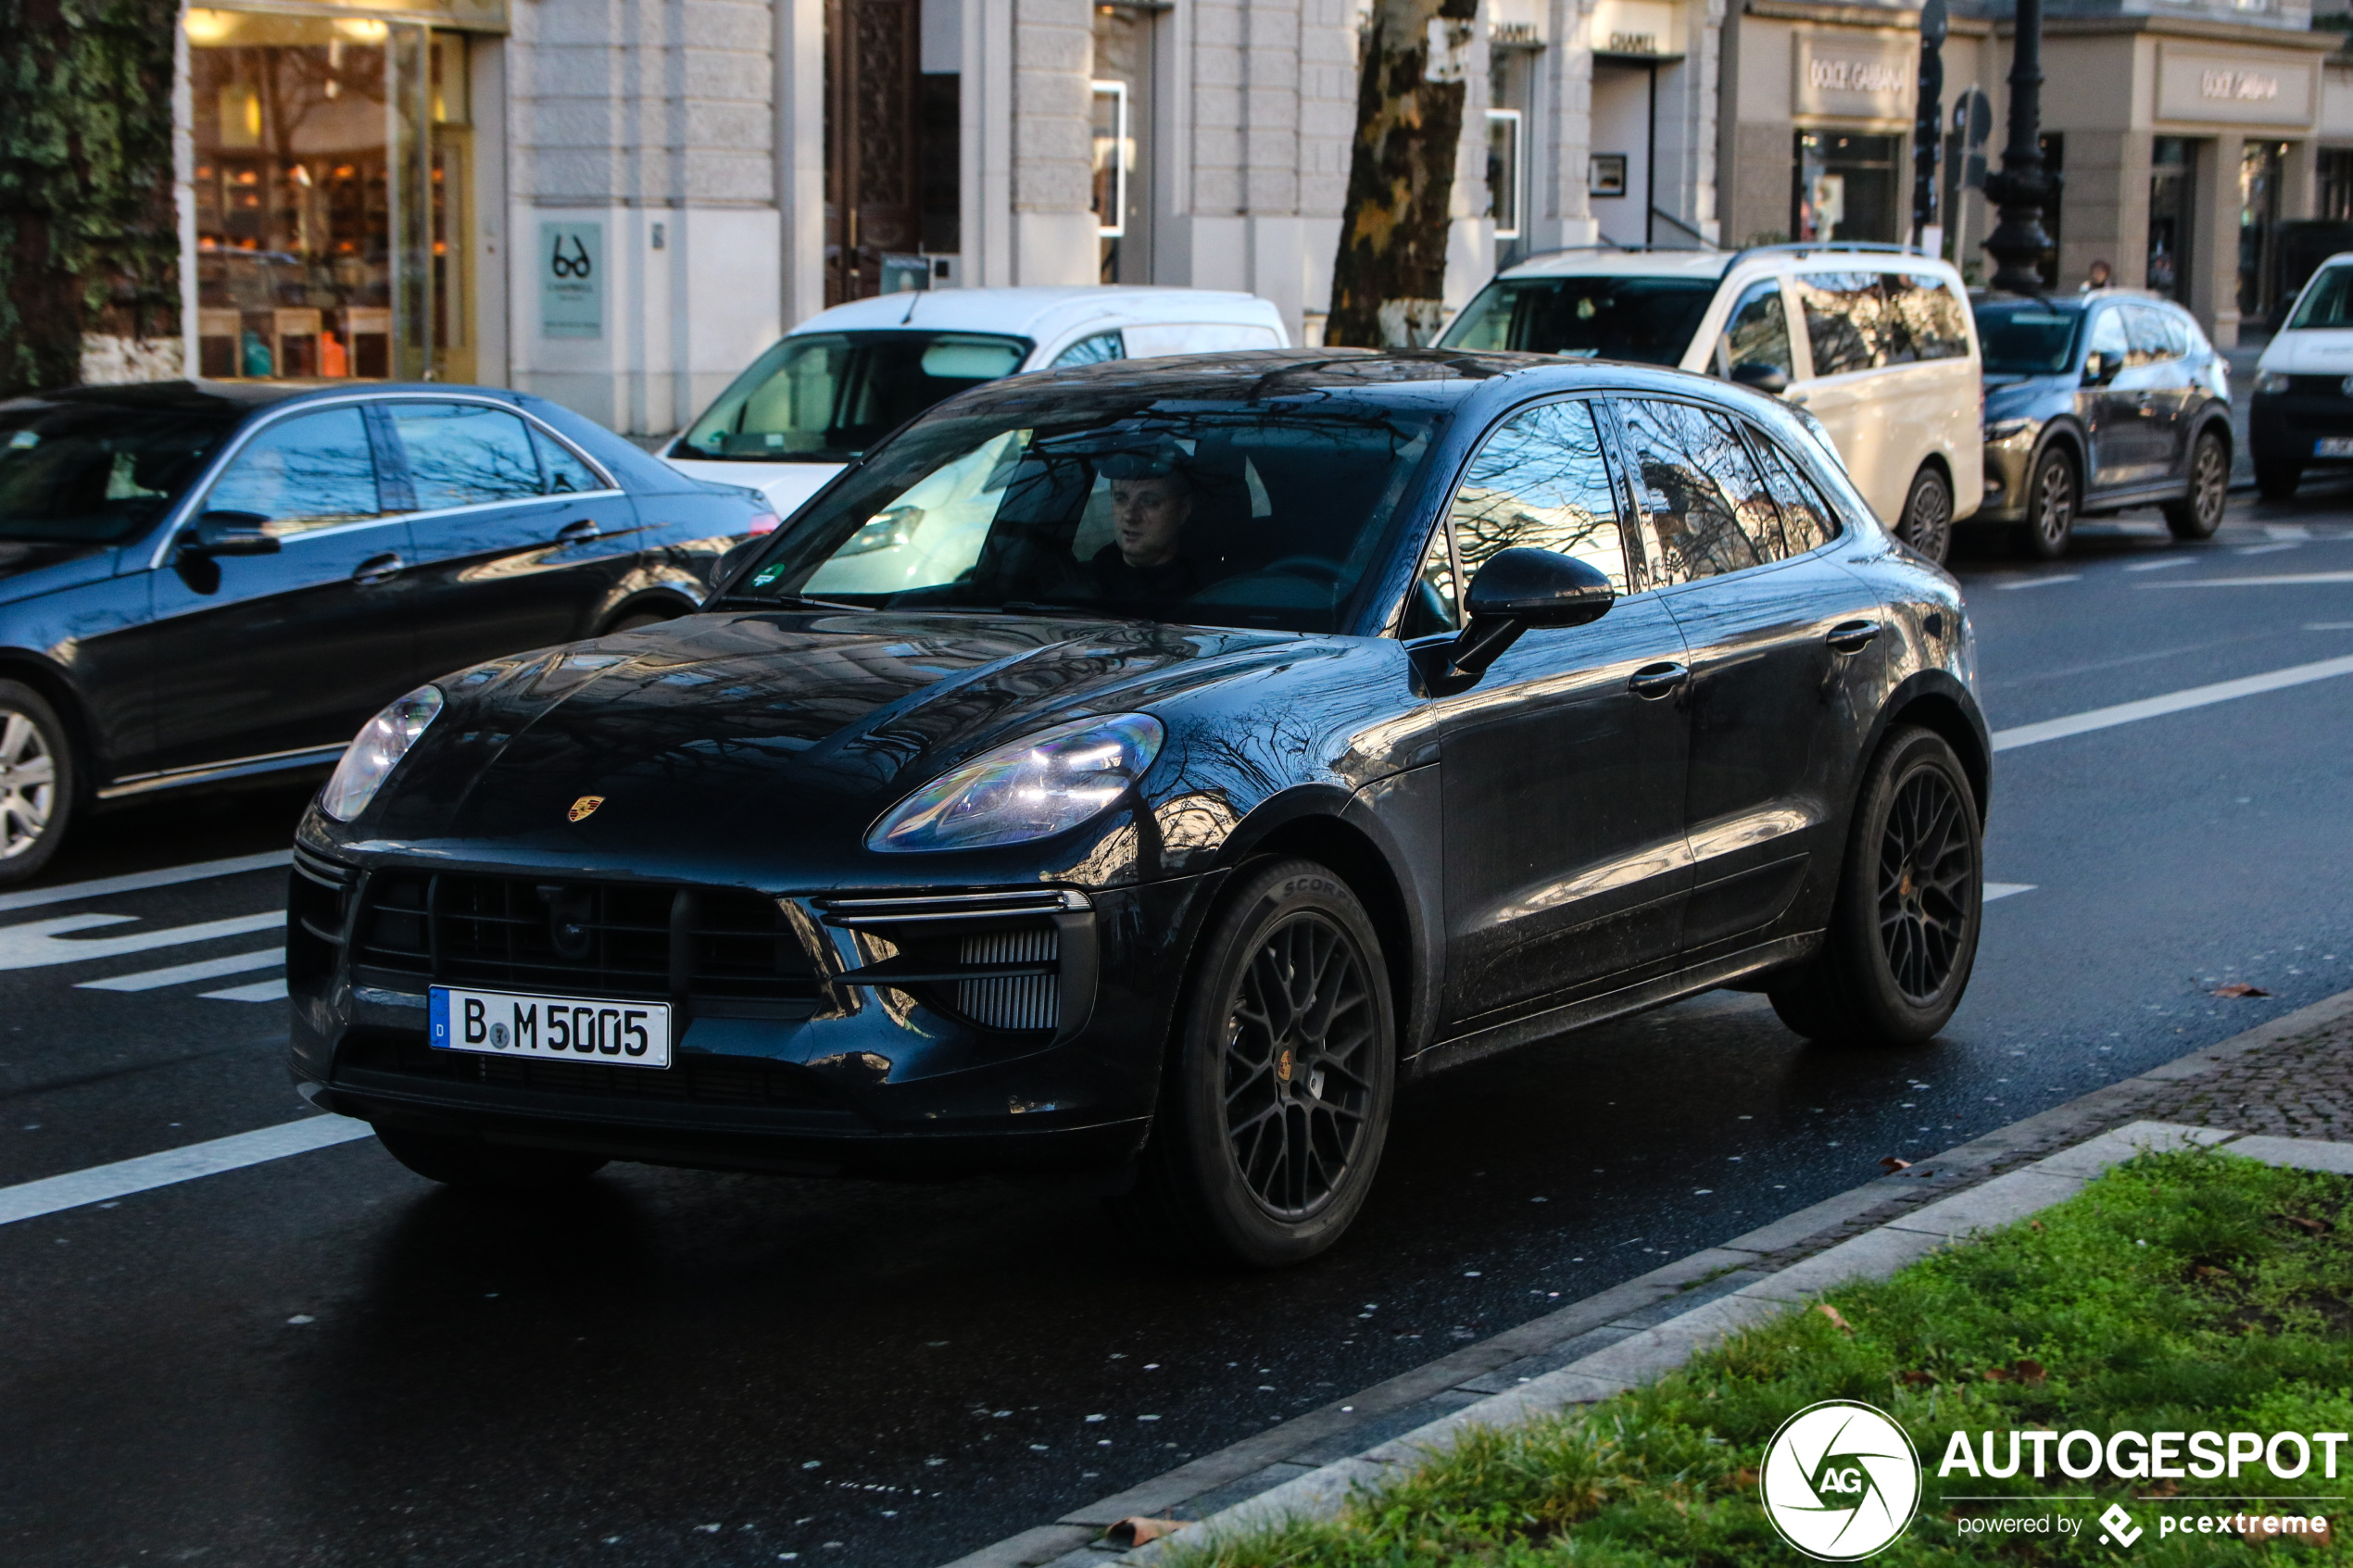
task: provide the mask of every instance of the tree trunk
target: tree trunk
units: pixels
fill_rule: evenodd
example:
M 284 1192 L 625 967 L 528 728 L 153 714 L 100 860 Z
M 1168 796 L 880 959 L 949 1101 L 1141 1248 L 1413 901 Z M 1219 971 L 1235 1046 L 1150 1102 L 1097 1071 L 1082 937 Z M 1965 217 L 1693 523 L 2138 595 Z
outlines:
M 1360 73 L 1358 115 L 1326 342 L 1334 345 L 1415 346 L 1429 344 L 1439 332 L 1452 199 L 1478 0 L 1377 0 Z

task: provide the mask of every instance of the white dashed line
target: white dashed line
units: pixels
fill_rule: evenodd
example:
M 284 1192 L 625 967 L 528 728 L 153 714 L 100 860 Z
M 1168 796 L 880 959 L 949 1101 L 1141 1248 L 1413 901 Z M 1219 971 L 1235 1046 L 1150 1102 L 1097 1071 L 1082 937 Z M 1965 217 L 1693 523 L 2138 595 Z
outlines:
M 2353 672 L 2353 658 L 2340 658 L 2276 671 L 1994 732 L 1991 739 L 1996 752 L 2041 743 Z
M 333 1115 L 320 1115 L 0 1189 L 0 1224 L 6 1224 L 371 1136 L 373 1129 L 366 1123 Z
M 133 922 L 132 916 L 87 912 L 49 918 L 0 928 L 0 971 L 26 970 L 120 956 L 171 946 L 191 944 L 283 928 L 286 914 L 281 909 L 108 937 L 64 940 L 68 933 Z
M 291 850 L 282 850 L 5 894 L 0 894 L 0 912 L 233 875 L 247 872 L 288 866 L 291 860 Z
M 2013 591 L 2082 581 L 2082 573 L 2066 573 L 2035 578 L 1999 583 L 1994 585 L 2000 589 Z
M 2261 555 L 2294 549 L 2299 547 L 2300 541 L 2288 541 L 2237 548 L 2233 553 L 2243 557 Z
M 78 988 L 121 992 L 141 992 L 185 983 L 213 979 L 272 966 L 283 961 L 283 948 L 276 947 L 81 983 Z
M 2127 571 L 2139 572 L 2164 570 L 2192 564 L 2196 558 L 2177 555 L 2169 558 L 2129 564 L 2122 569 Z
M 2168 589 L 2204 587 L 2279 586 L 2317 585 L 2353 583 L 2353 571 L 2325 571 L 2301 574 L 2264 574 L 2196 580 L 2143 585 L 2146 588 Z
M 1988 903 L 2033 890 L 2037 884 L 2025 884 L 1988 882 L 1982 884 L 1982 903 Z
M 288 994 L 286 980 L 282 976 L 271 980 L 240 986 L 201 993 L 203 998 L 239 1002 L 258 1003 L 286 999 Z

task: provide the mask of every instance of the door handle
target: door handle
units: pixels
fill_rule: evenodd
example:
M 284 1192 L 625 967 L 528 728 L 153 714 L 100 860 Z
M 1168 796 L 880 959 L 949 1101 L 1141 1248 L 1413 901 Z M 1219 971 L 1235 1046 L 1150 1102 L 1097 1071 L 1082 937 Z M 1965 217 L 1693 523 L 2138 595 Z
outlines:
M 1883 629 L 1879 621 L 1859 620 L 1841 623 L 1831 630 L 1825 640 L 1829 646 L 1839 653 L 1851 654 L 1859 652 L 1878 636 Z
M 355 568 L 351 575 L 354 583 L 363 585 L 373 585 L 391 581 L 405 570 L 405 563 L 396 553 L 385 553 L 367 559 Z
M 1671 695 L 1688 683 L 1691 673 L 1685 666 L 1670 662 L 1664 662 L 1646 666 L 1635 671 L 1629 680 L 1629 690 L 1637 696 L 1648 700 L 1655 700 Z
M 600 530 L 593 520 L 582 519 L 570 523 L 559 531 L 555 537 L 557 543 L 568 545 L 588 542 L 600 538 Z

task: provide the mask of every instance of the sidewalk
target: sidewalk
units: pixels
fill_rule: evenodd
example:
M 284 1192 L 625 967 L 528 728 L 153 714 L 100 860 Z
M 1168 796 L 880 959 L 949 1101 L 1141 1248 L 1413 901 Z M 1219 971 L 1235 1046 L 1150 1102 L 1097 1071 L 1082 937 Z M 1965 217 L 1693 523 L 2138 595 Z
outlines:
M 1308 1479 L 1498 1395 L 1512 1394 L 1608 1350 L 1639 1357 L 1648 1343 L 1691 1346 L 1691 1331 L 1722 1332 L 1751 1298 L 1779 1298 L 1777 1284 L 1802 1285 L 1823 1266 L 1787 1272 L 1847 1242 L 1882 1232 L 1841 1258 L 1871 1250 L 1921 1210 L 2137 1122 L 2246 1135 L 2353 1143 L 2353 992 L 2347 992 L 1960 1146 L 1894 1176 L 1880 1179 L 1365 1390 L 960 1560 L 950 1568 L 1093 1568 L 1124 1561 L 1121 1549 L 1101 1537 L 1116 1522 L 1139 1515 L 1197 1522 L 1277 1490 L 1316 1486 Z M 2042 1183 L 2039 1171 L 2003 1186 Z

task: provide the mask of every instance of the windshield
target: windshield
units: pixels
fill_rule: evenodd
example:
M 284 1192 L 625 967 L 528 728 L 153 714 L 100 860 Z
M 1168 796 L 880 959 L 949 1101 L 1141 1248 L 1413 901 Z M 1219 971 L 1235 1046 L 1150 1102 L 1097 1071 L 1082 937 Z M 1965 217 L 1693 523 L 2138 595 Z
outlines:
M 682 438 L 672 456 L 705 459 L 845 463 L 855 458 L 891 430 L 960 391 L 1014 372 L 1033 346 L 1023 338 L 943 332 L 898 331 L 799 334 L 784 338 L 738 377 Z
M 1496 281 L 1478 295 L 1441 338 L 1441 345 L 1473 350 L 1516 350 L 1671 365 L 1680 363 L 1718 286 L 1718 280 L 1645 277 L 1576 276 Z
M 2313 282 L 2304 295 L 2289 325 L 2293 328 L 2343 329 L 2353 326 L 2353 267 L 2340 266 L 2325 270 Z
M 2081 306 L 2030 300 L 2000 300 L 1979 303 L 1974 309 L 1984 373 L 2034 376 L 2062 373 L 2071 369 L 2076 331 L 2083 314 Z
M 80 403 L 0 406 L 0 539 L 117 544 L 144 533 L 173 504 L 234 424 L 233 416 Z
M 1387 526 L 1440 422 L 1433 408 L 1378 395 L 1203 396 L 1198 385 L 1163 401 L 1128 384 L 925 423 L 900 436 L 796 521 L 733 597 L 811 596 L 878 608 L 1092 611 L 1187 624 L 1329 632 L 1378 555 Z

